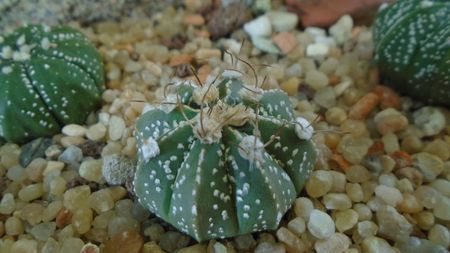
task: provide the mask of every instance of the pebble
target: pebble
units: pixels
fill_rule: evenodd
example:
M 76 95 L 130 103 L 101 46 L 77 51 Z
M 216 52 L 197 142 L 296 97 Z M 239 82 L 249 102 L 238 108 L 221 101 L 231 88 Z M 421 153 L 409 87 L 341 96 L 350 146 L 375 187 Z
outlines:
M 2 198 L 1 202 L 0 203 L 0 213 L 3 214 L 8 215 L 12 213 L 15 209 L 16 205 L 14 197 L 11 193 L 5 193 Z
M 448 229 L 444 226 L 440 224 L 435 224 L 428 232 L 428 239 L 432 242 L 445 248 L 448 248 L 450 245 L 450 233 Z
M 267 37 L 271 35 L 272 31 L 272 27 L 270 21 L 270 19 L 265 15 L 263 15 L 259 17 L 244 24 L 244 31 L 248 33 L 252 38 L 255 37 Z
M 378 185 L 375 189 L 375 195 L 384 201 L 387 205 L 394 206 L 394 207 L 398 204 L 403 200 L 403 197 L 401 193 L 398 189 L 391 187 L 383 185 Z
M 429 182 L 435 180 L 438 175 L 444 170 L 444 164 L 443 162 L 438 156 L 430 154 L 426 152 L 421 152 L 416 154 L 415 153 L 412 157 L 414 166 L 419 169 L 423 176 L 425 180 L 425 182 Z
M 278 46 L 283 54 L 287 54 L 293 50 L 297 45 L 298 43 L 296 38 L 292 33 L 286 32 L 281 32 L 272 37 L 273 42 Z
M 327 109 L 335 106 L 336 104 L 336 95 L 334 91 L 333 87 L 325 87 L 325 88 L 318 90 L 314 95 L 313 99 L 316 103 L 317 104 Z
M 415 237 L 410 237 L 407 241 L 399 243 L 398 242 L 395 246 L 403 253 L 448 253 L 447 249 L 439 245 L 437 245 L 428 240 Z
M 429 106 L 426 106 L 412 113 L 414 124 L 421 129 L 425 136 L 431 136 L 436 135 L 442 131 L 447 125 L 446 121 L 445 116 L 438 108 Z
M 304 219 L 301 217 L 297 217 L 291 220 L 290 220 L 287 226 L 289 230 L 296 234 L 298 236 L 299 236 L 304 232 L 306 228 L 306 224 Z
M 88 243 L 84 245 L 80 252 L 81 253 L 100 253 L 100 250 L 98 246 L 94 244 L 90 243 Z
M 252 37 L 252 42 L 256 48 L 264 52 L 274 54 L 279 54 L 281 53 L 280 49 L 276 46 L 272 40 L 261 36 L 254 36 L 256 37 Z
M 161 249 L 155 242 L 151 241 L 146 243 L 143 246 L 142 253 L 167 253 Z
M 327 56 L 330 50 L 328 45 L 323 43 L 315 43 L 313 44 L 309 44 L 306 48 L 306 54 L 308 57 L 317 58 L 321 58 Z
M 298 237 L 286 228 L 282 227 L 277 230 L 276 234 L 277 238 L 280 242 L 284 243 L 286 250 L 289 253 L 303 253 L 305 250 L 305 245 L 299 237 Z
M 367 153 L 369 149 L 373 144 L 373 140 L 369 138 L 364 136 L 356 137 L 350 134 L 345 134 L 341 139 L 337 147 L 337 151 L 342 154 L 347 161 L 353 164 L 359 164 Z
M 295 200 L 293 208 L 294 210 L 295 215 L 298 217 L 302 217 L 305 221 L 309 219 L 311 213 L 314 209 L 314 206 L 312 202 L 309 198 L 301 197 L 300 197 Z
M 126 126 L 124 120 L 120 117 L 113 115 L 110 119 L 108 129 L 109 139 L 115 141 L 119 140 L 122 136 L 122 135 L 125 130 Z
M 162 249 L 168 252 L 172 252 L 178 249 L 186 247 L 189 243 L 191 239 L 187 236 L 178 232 L 173 231 L 169 231 L 165 233 L 164 233 L 160 240 L 159 245 Z
M 384 135 L 391 132 L 397 132 L 406 129 L 409 123 L 408 119 L 400 112 L 395 109 L 391 108 L 389 108 L 384 110 L 377 113 L 374 118 L 374 121 L 379 132 L 383 135 Z
M 388 239 L 395 241 L 403 241 L 407 240 L 412 231 L 413 227 L 404 216 L 398 213 L 396 209 L 390 206 L 382 206 L 376 213 L 379 229 L 378 234 L 383 236 Z
M 19 235 L 21 235 L 24 231 L 24 225 L 22 221 L 16 217 L 12 216 L 11 215 L 5 222 L 4 227 L 6 235 L 14 236 Z
M 206 250 L 207 246 L 202 244 L 196 244 L 185 248 L 183 248 L 177 251 L 177 253 L 204 253 L 208 252 Z
M 37 241 L 28 239 L 20 239 L 15 242 L 14 243 L 11 248 L 11 252 L 18 253 L 37 253 L 38 251 L 38 245 Z
M 357 212 L 355 210 L 351 209 L 347 209 L 347 210 L 336 212 L 335 219 L 336 229 L 340 232 L 344 232 L 351 229 L 357 224 L 359 216 Z
M 41 183 L 38 183 L 34 184 L 28 185 L 24 187 L 18 192 L 18 196 L 20 200 L 27 202 L 40 198 L 44 193 L 43 184 Z
M 159 242 L 161 237 L 165 232 L 164 228 L 159 224 L 157 223 L 155 223 L 151 225 L 144 230 L 144 234 L 149 237 L 151 241 Z
M 433 211 L 433 214 L 438 218 L 446 221 L 450 221 L 450 198 L 446 197 L 442 197 L 441 201 L 438 202 L 435 207 Z
M 344 122 L 347 118 L 347 116 L 346 111 L 339 107 L 331 107 L 326 111 L 325 116 L 326 120 L 330 123 L 338 126 Z
M 86 160 L 82 162 L 79 169 L 79 173 L 81 177 L 89 181 L 100 183 L 103 181 L 102 168 L 102 160 L 98 160 L 92 159 L 94 160 Z
M 328 210 L 342 210 L 349 209 L 352 205 L 352 203 L 349 197 L 344 193 L 329 193 L 324 196 L 322 201 L 325 206 Z
M 311 212 L 307 225 L 308 231 L 314 236 L 319 239 L 324 239 L 328 238 L 335 233 L 335 226 L 334 222 L 328 214 L 316 209 L 315 209 Z
M 88 201 L 91 194 L 91 191 L 88 185 L 82 185 L 67 190 L 64 194 L 64 199 L 63 201 L 64 207 L 71 211 L 75 211 L 80 208 L 88 207 L 89 203 Z
M 45 154 L 45 150 L 53 143 L 52 139 L 48 138 L 38 138 L 22 146 L 21 151 L 19 158 L 20 165 L 23 167 L 27 167 L 31 162 L 37 158 L 42 158 Z
M 43 241 L 47 241 L 54 233 L 56 229 L 56 223 L 54 222 L 44 222 L 46 223 L 41 223 L 33 227 L 30 231 L 31 234 L 38 240 Z
M 387 241 L 382 238 L 374 236 L 371 236 L 363 240 L 362 244 L 362 248 L 363 252 L 368 253 L 397 253 L 389 244 Z
M 329 171 L 321 170 L 316 170 L 318 171 L 313 171 L 313 172 L 309 178 L 306 183 L 305 189 L 309 196 L 316 198 L 323 196 L 331 190 L 333 179 L 332 175 Z
M 429 184 L 432 187 L 438 191 L 442 194 L 448 197 L 450 197 L 450 181 L 445 179 L 438 178 Z
M 298 22 L 298 16 L 292 13 L 279 11 L 271 11 L 266 14 L 270 21 L 273 28 L 276 32 L 284 32 L 292 30 L 297 26 Z
M 90 208 L 91 208 L 99 214 L 110 210 L 114 207 L 114 201 L 109 191 L 105 189 L 103 189 L 92 193 L 89 197 L 89 204 Z
M 317 253 L 342 253 L 346 251 L 349 247 L 351 243 L 351 241 L 349 237 L 344 234 L 340 233 L 335 233 L 330 237 L 324 240 L 319 240 L 315 242 L 314 247 Z
M 79 136 L 84 136 L 87 130 L 85 127 L 75 124 L 68 124 L 70 125 L 65 125 L 62 129 L 62 133 L 68 136 L 74 136 L 72 137 Z
M 377 234 L 378 230 L 378 226 L 372 221 L 362 221 L 357 224 L 356 229 L 353 234 L 355 241 L 359 242 L 362 240 L 371 236 L 375 236 Z
M 125 232 L 118 233 L 105 243 L 105 246 L 102 252 L 107 253 L 125 252 L 130 253 L 140 253 L 144 243 L 142 236 L 138 232 L 132 231 L 123 231 Z
M 245 234 L 247 235 L 242 235 L 235 237 L 233 241 L 236 246 L 237 249 L 242 251 L 246 251 L 250 250 L 256 246 L 256 242 L 252 234 Z
M 256 253 L 286 253 L 286 251 L 284 247 L 282 245 L 269 242 L 262 242 L 261 244 L 260 242 L 253 252 Z M 226 253 L 226 248 L 225 251 L 224 253 Z
M 310 70 L 312 71 L 308 71 L 306 74 L 305 80 L 308 85 L 316 91 L 324 88 L 329 84 L 329 80 L 327 76 L 323 73 L 319 71 L 315 70 Z
M 76 146 L 72 145 L 70 146 L 68 146 L 58 158 L 58 160 L 67 164 L 73 168 L 76 169 L 79 167 L 79 164 L 83 158 L 83 154 L 81 149 Z
M 106 136 L 107 128 L 101 123 L 96 123 L 98 124 L 91 125 L 88 129 L 86 133 L 86 137 L 91 140 L 94 141 L 98 141 L 102 140 Z M 109 124 L 109 120 L 108 118 L 108 122 Z
M 339 44 L 342 44 L 352 38 L 353 18 L 349 15 L 344 15 L 333 25 L 329 28 L 329 32 L 335 39 Z

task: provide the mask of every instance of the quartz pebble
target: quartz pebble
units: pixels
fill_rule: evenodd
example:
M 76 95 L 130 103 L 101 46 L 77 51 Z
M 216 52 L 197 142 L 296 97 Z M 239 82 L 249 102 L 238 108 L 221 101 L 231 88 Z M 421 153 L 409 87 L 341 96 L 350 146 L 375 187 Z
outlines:
M 88 129 L 86 133 L 87 138 L 93 141 L 98 141 L 102 140 L 105 136 L 107 131 L 107 128 L 101 123 L 96 123 L 98 124 L 91 125 Z M 108 121 L 109 123 L 109 118 Z
M 441 201 L 438 202 L 435 207 L 433 211 L 433 214 L 438 218 L 446 221 L 450 221 L 450 211 L 449 213 L 450 207 L 450 198 L 446 197 L 442 197 Z
M 311 213 L 314 209 L 314 206 L 311 200 L 307 198 L 303 197 L 300 197 L 295 200 L 293 210 L 294 208 L 295 215 L 298 217 L 302 217 L 305 221 L 308 220 Z
M 86 132 L 87 131 L 85 127 L 75 124 L 71 124 L 64 126 L 62 129 L 62 133 L 68 136 L 84 136 Z
M 104 250 L 101 252 L 108 253 L 122 252 L 133 253 L 140 253 L 144 243 L 142 236 L 138 233 L 134 231 L 124 231 L 112 237 L 105 244 Z
M 37 241 L 28 239 L 20 239 L 14 243 L 11 248 L 11 252 L 18 253 L 37 253 L 38 251 L 38 245 Z
M 414 124 L 420 128 L 426 136 L 432 136 L 437 134 L 444 129 L 446 125 L 446 121 L 445 116 L 439 109 L 435 107 L 425 106 L 418 110 L 413 113 L 413 118 Z
M 299 236 L 305 231 L 306 227 L 305 220 L 301 217 L 297 217 L 289 221 L 289 222 L 287 226 L 289 230 L 293 232 L 298 236 Z
M 329 52 L 329 46 L 323 43 L 316 43 L 312 44 L 309 44 L 306 49 L 306 55 L 310 57 L 316 58 L 325 57 Z
M 305 247 L 304 243 L 300 240 L 301 239 L 287 229 L 283 227 L 282 227 L 277 230 L 276 235 L 279 241 L 283 243 L 284 243 L 287 252 L 290 253 L 300 253 L 304 252 L 305 248 Z
M 335 226 L 334 222 L 328 214 L 316 209 L 314 209 L 311 213 L 307 225 L 308 231 L 314 236 L 319 239 L 325 239 L 330 237 L 335 231 Z
M 271 35 L 272 29 L 271 25 L 270 20 L 266 15 L 263 15 L 249 22 L 244 24 L 244 30 L 252 37 L 266 37 Z
M 253 252 L 256 253 L 286 253 L 286 252 L 285 248 L 281 245 L 268 242 L 263 242 L 259 244 L 258 245 Z M 225 251 L 224 253 L 226 253 L 226 248 Z M 217 251 L 216 253 L 218 253 Z
M 333 25 L 329 28 L 329 32 L 335 39 L 339 44 L 341 44 L 345 42 L 350 39 L 351 39 L 352 36 L 353 20 L 350 15 L 344 15 Z
M 376 114 L 374 118 L 374 121 L 376 125 L 379 132 L 383 135 L 389 133 L 395 132 L 406 129 L 409 123 L 408 120 L 403 114 L 396 110 L 392 108 L 388 108 Z
M 100 183 L 102 182 L 102 160 L 86 160 L 81 163 L 79 170 L 79 173 L 81 177 L 89 181 Z
M 387 241 L 381 238 L 375 236 L 371 236 L 363 240 L 362 245 L 363 252 L 370 253 L 396 253 L 396 251 L 391 247 Z
M 379 185 L 375 188 L 375 192 L 376 196 L 383 200 L 387 205 L 394 206 L 394 207 L 398 204 L 403 200 L 403 197 L 401 193 L 398 189 L 391 187 L 383 185 Z
M 110 119 L 108 128 L 108 132 L 110 140 L 116 141 L 120 139 L 126 127 L 124 120 L 120 117 L 113 115 Z
M 351 207 L 352 203 L 350 199 L 346 194 L 342 193 L 327 193 L 323 198 L 323 202 L 326 208 L 330 210 L 343 210 L 348 209 Z
M 339 233 L 335 233 L 330 237 L 324 240 L 319 240 L 315 242 L 314 247 L 317 253 L 336 253 L 343 252 L 348 249 L 351 243 L 351 240 L 345 234 Z
M 419 169 L 423 176 L 426 182 L 427 181 L 432 181 L 442 172 L 444 168 L 444 164 L 443 162 L 438 156 L 430 154 L 425 152 L 420 152 L 422 153 L 415 154 L 412 156 L 415 167 Z
M 407 220 L 404 216 L 398 213 L 396 209 L 390 206 L 383 206 L 377 211 L 376 215 L 379 227 L 379 234 L 391 240 L 398 241 L 403 241 L 407 240 L 412 231 L 413 227 Z
M 187 236 L 178 232 L 173 231 L 169 231 L 165 233 L 164 233 L 162 237 L 160 239 L 159 246 L 164 250 L 168 252 L 172 252 L 178 249 L 185 247 L 189 244 L 190 240 L 191 239 Z
M 267 17 L 268 17 L 273 28 L 276 32 L 284 32 L 289 31 L 293 29 L 297 26 L 298 20 L 298 16 L 292 13 L 287 12 L 275 11 L 271 11 L 267 13 Z
M 440 245 L 437 245 L 428 240 L 415 237 L 409 237 L 408 241 L 398 243 L 397 242 L 395 246 L 401 251 L 399 252 L 416 253 L 446 253 L 449 251 L 448 250 Z
M 428 232 L 428 239 L 435 244 L 443 246 L 444 248 L 448 248 L 450 244 L 450 234 L 449 229 L 439 224 L 435 224 Z
M 359 216 L 357 212 L 352 209 L 348 209 L 346 210 L 337 212 L 335 216 L 335 221 L 336 227 L 339 232 L 344 232 L 351 229 L 357 224 Z
M 331 190 L 333 179 L 332 175 L 329 171 L 321 170 L 317 170 L 312 173 L 307 182 L 305 187 L 307 192 L 310 197 L 317 198 L 323 196 Z
M 67 164 L 73 168 L 77 169 L 79 167 L 79 163 L 80 163 L 83 157 L 83 154 L 81 149 L 76 146 L 72 145 L 68 147 L 63 151 L 63 152 L 58 158 L 58 160 Z

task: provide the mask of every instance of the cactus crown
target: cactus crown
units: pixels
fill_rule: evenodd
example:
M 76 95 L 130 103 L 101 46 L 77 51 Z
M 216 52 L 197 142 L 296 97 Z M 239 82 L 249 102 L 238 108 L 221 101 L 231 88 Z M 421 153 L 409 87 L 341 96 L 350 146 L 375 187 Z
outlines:
M 101 58 L 95 48 L 82 33 L 68 27 L 51 27 L 40 25 L 24 26 L 6 37 L 0 37 L 0 138 L 4 138 L 9 141 L 20 142 L 39 136 L 47 136 L 57 133 L 62 125 L 72 123 L 82 123 L 90 111 L 99 105 L 101 92 L 104 81 Z
M 137 121 L 135 133 L 138 145 L 139 160 L 134 182 L 135 190 L 140 202 L 161 218 L 200 241 L 212 238 L 223 238 L 260 230 L 275 229 L 283 216 L 301 190 L 314 164 L 316 155 L 311 139 L 312 127 L 307 121 L 301 118 L 295 119 L 292 105 L 287 95 L 279 90 L 264 90 L 244 84 L 239 78 L 225 78 L 217 84 L 213 82 L 207 85 L 197 86 L 190 83 L 180 83 L 171 87 L 172 91 L 166 94 L 166 101 L 155 107 L 149 107 Z

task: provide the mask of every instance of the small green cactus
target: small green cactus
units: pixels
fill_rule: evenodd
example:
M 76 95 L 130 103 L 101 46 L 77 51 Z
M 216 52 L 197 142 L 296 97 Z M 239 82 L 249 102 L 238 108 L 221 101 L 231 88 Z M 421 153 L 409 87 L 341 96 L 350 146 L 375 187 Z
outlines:
M 49 136 L 58 132 L 63 125 L 71 123 L 82 123 L 90 112 L 100 104 L 102 87 L 104 82 L 102 61 L 94 46 L 90 43 L 84 35 L 72 28 L 66 27 L 51 27 L 40 25 L 33 25 L 20 28 L 6 37 L 0 37 L 0 137 L 13 142 L 22 142 L 40 136 Z
M 311 139 L 313 132 L 312 126 L 303 118 L 295 118 L 293 107 L 287 95 L 281 90 L 263 90 L 243 84 L 239 78 L 225 78 L 218 84 L 212 84 L 199 87 L 183 83 L 176 85 L 174 92 L 166 96 L 167 103 L 149 109 L 137 120 L 135 132 L 138 148 L 138 163 L 134 181 L 135 192 L 141 204 L 160 217 L 182 231 L 201 241 L 213 238 L 225 238 L 256 231 L 276 229 L 282 217 L 289 208 L 302 189 L 316 159 L 316 152 Z
M 402 93 L 422 101 L 450 106 L 450 2 L 446 0 L 399 0 L 392 4 L 382 7 L 376 18 L 373 30 L 375 49 L 375 57 L 382 75 L 388 84 L 392 86 Z

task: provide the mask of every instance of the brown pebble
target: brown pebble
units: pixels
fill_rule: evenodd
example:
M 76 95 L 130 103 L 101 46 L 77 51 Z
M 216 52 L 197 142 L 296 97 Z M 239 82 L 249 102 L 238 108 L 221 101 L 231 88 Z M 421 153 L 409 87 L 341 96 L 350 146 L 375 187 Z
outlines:
M 192 55 L 188 54 L 181 54 L 179 55 L 173 56 L 170 60 L 169 65 L 172 67 L 177 66 L 183 64 L 190 64 L 194 58 Z
M 295 36 L 291 33 L 287 32 L 283 32 L 279 33 L 272 38 L 273 42 L 280 48 L 283 54 L 286 54 L 293 50 L 296 46 L 297 44 L 297 40 Z
M 114 253 L 120 252 L 135 253 L 140 253 L 144 242 L 142 236 L 137 232 L 129 230 L 131 231 L 125 231 L 118 234 L 114 236 L 109 240 L 105 244 L 103 251 L 103 253 Z
M 354 119 L 365 119 L 374 109 L 378 104 L 380 101 L 380 99 L 378 95 L 374 93 L 368 93 L 356 102 L 350 109 L 348 114 L 349 118 Z
M 201 25 L 205 24 L 205 20 L 202 15 L 196 14 L 189 14 L 184 17 L 184 24 L 189 25 L 197 26 L 201 26 Z
M 58 228 L 62 228 L 66 226 L 70 222 L 72 217 L 72 213 L 67 209 L 63 207 L 59 212 L 57 216 L 56 217 L 56 224 Z

